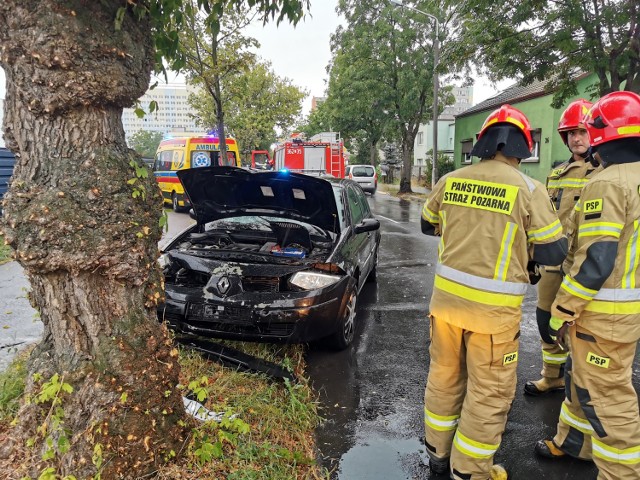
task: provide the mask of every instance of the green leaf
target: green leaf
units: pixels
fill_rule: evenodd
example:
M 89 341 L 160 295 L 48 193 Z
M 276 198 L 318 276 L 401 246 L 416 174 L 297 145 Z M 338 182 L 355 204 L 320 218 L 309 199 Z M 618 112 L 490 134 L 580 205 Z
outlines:
M 58 446 L 58 451 L 62 454 L 64 454 L 68 452 L 70 448 L 70 443 L 67 437 L 63 435 L 59 437 L 57 448 Z
M 116 31 L 120 31 L 121 29 L 125 14 L 126 14 L 126 7 L 119 7 L 116 13 L 115 24 L 115 29 Z
M 145 112 L 142 108 L 138 107 L 134 109 L 134 111 L 135 115 L 139 118 L 143 118 L 145 116 Z
M 44 469 L 41 473 L 38 478 L 38 480 L 56 480 L 56 472 L 55 468 L 51 467 L 49 467 Z
M 137 179 L 136 178 L 132 178 L 132 179 L 127 180 L 127 184 L 132 185 L 135 183 L 136 183 Z

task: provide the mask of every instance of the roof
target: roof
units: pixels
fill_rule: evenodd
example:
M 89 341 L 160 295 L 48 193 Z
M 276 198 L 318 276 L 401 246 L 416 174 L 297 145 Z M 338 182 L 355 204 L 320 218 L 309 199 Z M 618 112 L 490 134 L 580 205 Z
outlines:
M 485 100 L 457 115 L 456 118 L 465 117 L 480 112 L 497 108 L 506 103 L 515 103 L 543 96 L 549 93 L 545 90 L 546 80 L 544 81 L 536 81 L 526 86 L 522 86 L 518 83 L 514 84 L 490 98 Z
M 551 94 L 546 89 L 546 85 L 550 79 L 546 79 L 541 81 L 535 81 L 528 85 L 524 86 L 519 83 L 514 84 L 490 98 L 485 100 L 457 115 L 456 118 L 465 117 L 477 113 L 497 108 L 506 103 L 512 104 Z M 589 73 L 580 73 L 575 75 L 575 80 L 579 80 L 589 75 Z

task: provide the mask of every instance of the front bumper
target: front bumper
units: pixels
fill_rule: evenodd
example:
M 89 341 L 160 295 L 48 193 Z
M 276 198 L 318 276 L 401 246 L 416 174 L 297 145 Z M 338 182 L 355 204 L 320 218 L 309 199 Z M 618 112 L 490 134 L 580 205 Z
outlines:
M 201 292 L 189 287 L 167 286 L 165 304 L 158 307 L 158 315 L 160 319 L 168 322 L 171 327 L 179 331 L 193 333 L 209 337 L 251 341 L 301 343 L 317 340 L 332 334 L 340 327 L 340 320 L 344 307 L 347 288 L 353 281 L 348 275 L 335 284 L 323 289 L 300 292 L 283 292 L 263 294 L 245 293 L 226 298 L 218 297 L 205 299 Z

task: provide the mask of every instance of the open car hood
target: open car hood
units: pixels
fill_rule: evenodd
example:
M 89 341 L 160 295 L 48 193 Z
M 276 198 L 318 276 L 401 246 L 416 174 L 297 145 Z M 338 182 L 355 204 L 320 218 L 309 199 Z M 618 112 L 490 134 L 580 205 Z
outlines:
M 230 217 L 260 215 L 272 215 L 302 221 L 336 233 L 339 229 L 338 213 L 332 185 L 322 178 L 282 171 L 260 171 L 256 172 L 234 167 L 205 167 L 180 170 L 176 172 L 192 204 L 198 224 L 204 224 L 216 220 Z

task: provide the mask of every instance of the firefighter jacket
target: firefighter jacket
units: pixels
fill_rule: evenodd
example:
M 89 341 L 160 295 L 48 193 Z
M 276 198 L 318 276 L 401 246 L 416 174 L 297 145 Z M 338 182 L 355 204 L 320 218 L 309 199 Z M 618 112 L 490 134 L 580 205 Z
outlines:
M 632 163 L 614 164 L 597 174 L 584 188 L 575 213 L 576 230 L 573 244 L 574 254 L 573 264 L 564 278 L 552 308 L 552 325 L 558 320 L 569 321 L 576 320 L 580 326 L 607 340 L 623 343 L 636 342 L 640 337 L 640 274 L 638 267 L 640 253 L 638 249 L 640 212 L 640 162 Z
M 559 265 L 565 257 L 567 244 L 560 222 L 549 201 L 548 193 L 542 184 L 521 172 L 498 151 L 495 157 L 447 174 L 439 181 L 423 208 L 421 224 L 423 233 L 441 235 L 430 313 L 437 318 L 464 329 L 485 334 L 496 334 L 508 331 L 519 323 L 521 316 L 521 306 L 529 281 L 527 266 L 531 259 L 543 265 Z
M 556 209 L 561 224 L 565 227 L 568 218 L 580 197 L 581 191 L 588 181 L 596 172 L 601 170 L 601 167 L 594 167 L 588 159 L 581 159 L 576 160 L 572 157 L 571 159 L 563 163 L 551 171 L 547 178 L 547 188 L 551 199 Z

